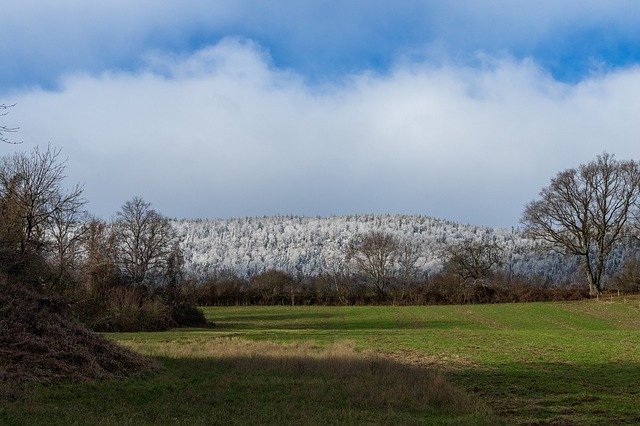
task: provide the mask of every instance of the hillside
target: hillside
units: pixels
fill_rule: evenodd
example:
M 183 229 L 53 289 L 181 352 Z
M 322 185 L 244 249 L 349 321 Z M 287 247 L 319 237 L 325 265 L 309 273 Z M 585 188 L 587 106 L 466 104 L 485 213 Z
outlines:
M 470 239 L 488 239 L 496 242 L 503 247 L 506 257 L 506 267 L 515 272 L 533 275 L 541 275 L 556 279 L 571 280 L 578 269 L 575 259 L 564 257 L 554 253 L 536 250 L 537 243 L 524 237 L 517 228 L 506 229 L 475 226 L 420 215 L 353 215 L 349 216 L 314 217 L 292 216 L 253 217 L 221 219 L 173 220 L 183 241 L 186 265 L 189 271 L 198 275 L 229 269 L 241 275 L 249 275 L 273 268 L 287 271 L 296 274 L 313 275 L 326 272 L 335 272 L 343 268 L 345 248 L 355 236 L 375 230 L 386 232 L 408 239 L 418 246 L 422 254 L 419 264 L 423 273 L 433 273 L 441 268 L 441 251 L 446 245 Z M 612 257 L 611 268 L 615 269 L 625 257 L 625 252 L 619 251 Z

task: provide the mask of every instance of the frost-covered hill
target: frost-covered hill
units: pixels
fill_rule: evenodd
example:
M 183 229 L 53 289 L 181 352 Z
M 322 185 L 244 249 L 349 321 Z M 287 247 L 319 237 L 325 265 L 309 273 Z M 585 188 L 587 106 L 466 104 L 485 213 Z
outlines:
M 198 275 L 224 270 L 232 270 L 241 275 L 251 275 L 272 268 L 283 270 L 296 274 L 313 275 L 325 272 L 336 272 L 343 268 L 345 250 L 349 241 L 358 235 L 375 230 L 387 232 L 411 240 L 419 247 L 422 257 L 419 262 L 424 272 L 436 272 L 441 266 L 439 254 L 446 245 L 468 239 L 491 239 L 503 247 L 507 257 L 507 267 L 515 272 L 540 275 L 564 279 L 570 278 L 576 272 L 576 261 L 551 253 L 542 253 L 532 250 L 537 243 L 523 237 L 519 230 L 482 227 L 462 224 L 425 216 L 409 215 L 353 215 L 349 216 L 315 217 L 281 216 L 222 219 L 175 220 L 174 224 L 182 238 L 187 269 Z M 616 254 L 612 263 L 618 265 L 624 254 Z

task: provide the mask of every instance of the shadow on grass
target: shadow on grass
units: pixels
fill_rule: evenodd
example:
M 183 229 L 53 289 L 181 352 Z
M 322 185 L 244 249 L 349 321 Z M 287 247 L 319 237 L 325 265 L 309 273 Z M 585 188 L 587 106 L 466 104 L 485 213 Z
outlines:
M 233 317 L 226 318 L 221 322 L 216 321 L 216 330 L 272 330 L 278 328 L 278 324 L 282 324 L 284 328 L 292 330 L 309 329 L 316 329 L 325 331 L 338 330 L 406 330 L 433 329 L 455 329 L 460 328 L 469 329 L 471 325 L 468 321 L 442 320 L 425 320 L 421 321 L 401 320 L 403 321 L 379 319 L 381 320 L 352 320 L 341 322 L 336 320 L 332 315 L 332 321 L 317 321 L 317 317 L 312 317 L 315 321 L 300 322 L 300 323 L 291 322 L 292 318 L 273 318 L 264 323 L 254 322 L 254 318 L 240 317 L 235 318 Z M 477 326 L 474 328 L 487 328 Z
M 336 314 L 313 312 L 289 312 L 285 313 L 265 313 L 241 315 L 224 315 L 224 321 L 259 321 L 268 322 L 295 321 L 309 319 L 317 320 L 324 318 L 334 318 Z
M 560 424 L 590 423 L 613 424 L 640 424 L 640 363 L 598 363 L 586 365 L 551 363 L 514 363 L 498 365 L 491 369 L 472 369 L 450 373 L 447 377 L 487 402 L 497 416 L 518 423 L 546 422 Z
M 84 423 L 125 424 L 166 423 L 219 424 L 414 424 L 440 422 L 452 422 L 456 424 L 487 423 L 489 415 L 466 393 L 448 382 L 443 375 L 428 369 L 404 364 L 384 358 L 355 355 L 352 349 L 340 347 L 321 353 L 281 345 L 277 347 L 250 341 L 230 350 L 223 348 L 211 358 L 159 358 L 166 367 L 160 373 L 143 379 L 59 384 L 39 387 L 23 398 L 0 404 L 0 423 L 29 424 L 41 423 L 54 424 Z

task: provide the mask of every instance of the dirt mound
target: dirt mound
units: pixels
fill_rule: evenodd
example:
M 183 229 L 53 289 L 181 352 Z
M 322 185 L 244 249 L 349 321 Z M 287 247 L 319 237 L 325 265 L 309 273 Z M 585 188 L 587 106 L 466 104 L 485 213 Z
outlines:
M 47 383 L 62 380 L 82 381 L 87 380 L 121 378 L 138 375 L 158 369 L 157 363 L 109 341 L 98 334 L 89 330 L 66 313 L 67 309 L 60 300 L 42 296 L 23 287 L 0 282 L 0 381 L 34 381 Z

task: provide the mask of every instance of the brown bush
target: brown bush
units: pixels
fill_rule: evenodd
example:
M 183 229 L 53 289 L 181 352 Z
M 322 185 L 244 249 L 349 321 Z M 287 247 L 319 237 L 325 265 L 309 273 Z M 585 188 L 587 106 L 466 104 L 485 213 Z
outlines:
M 497 271 L 490 277 L 479 279 L 466 279 L 458 275 L 444 271 L 410 284 L 393 281 L 384 299 L 372 288 L 356 278 L 345 275 L 332 275 L 328 274 L 294 278 L 288 274 L 276 271 L 268 271 L 246 279 L 233 274 L 211 275 L 199 282 L 195 281 L 183 287 L 186 297 L 198 304 L 206 306 L 225 305 L 273 305 L 284 304 L 307 305 L 378 305 L 383 304 L 406 305 L 428 305 L 549 301 L 578 300 L 590 297 L 584 288 L 564 283 L 557 283 L 541 277 L 518 275 Z
M 170 308 L 164 303 L 160 297 L 154 296 L 143 297 L 139 289 L 121 286 L 110 290 L 102 306 L 97 307 L 93 318 L 89 318 L 87 322 L 95 331 L 114 331 L 121 332 L 144 331 L 157 331 L 166 330 L 176 325 L 172 319 Z
M 158 365 L 153 361 L 117 345 L 90 331 L 74 319 L 67 311 L 67 307 L 58 299 L 45 297 L 18 285 L 0 282 L 0 382 L 30 381 L 47 382 L 62 380 L 72 380 L 76 381 L 119 378 L 146 373 L 157 369 Z

